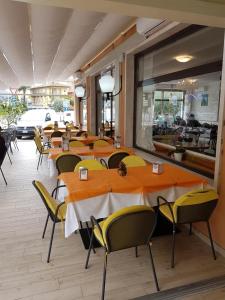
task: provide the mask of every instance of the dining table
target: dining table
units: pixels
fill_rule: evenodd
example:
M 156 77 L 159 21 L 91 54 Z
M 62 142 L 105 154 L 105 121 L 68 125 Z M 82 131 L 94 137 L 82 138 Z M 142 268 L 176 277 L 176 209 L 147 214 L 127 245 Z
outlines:
M 88 145 L 95 142 L 96 141 L 100 139 L 100 137 L 99 136 L 91 135 L 87 135 L 89 136 L 85 136 L 75 137 L 77 136 L 71 137 L 71 140 L 76 140 L 81 142 L 85 144 L 86 145 Z M 62 137 L 54 137 L 52 138 L 51 139 L 51 143 L 52 147 L 60 147 L 62 144 Z M 101 139 L 103 139 L 109 143 L 109 144 L 113 144 L 113 139 L 112 139 L 109 137 L 105 136 Z
M 132 148 L 126 147 L 121 146 L 120 148 L 116 148 L 113 144 L 108 146 L 96 147 L 91 148 L 90 146 L 75 147 L 71 147 L 70 146 L 69 151 L 65 151 L 60 147 L 54 148 L 50 148 L 49 151 L 49 157 L 48 155 L 49 163 L 49 169 L 50 177 L 54 177 L 57 176 L 57 172 L 55 164 L 55 162 L 58 156 L 64 153 L 69 154 L 74 154 L 80 156 L 82 160 L 87 159 L 95 159 L 99 160 L 103 158 L 106 162 L 107 164 L 108 158 L 109 156 L 114 153 L 123 151 L 128 153 L 130 154 L 134 154 L 134 150 Z
M 154 174 L 152 171 L 152 164 L 140 167 L 134 167 L 128 168 L 127 176 L 120 176 L 117 169 L 110 169 L 94 171 L 88 171 L 88 180 L 84 181 L 80 180 L 78 172 L 70 172 L 62 173 L 57 177 L 65 186 L 59 194 L 59 200 L 66 202 L 67 207 L 65 225 L 65 237 L 69 237 L 74 231 L 79 229 L 82 222 L 88 222 L 93 214 L 98 219 L 105 218 L 119 209 L 133 205 L 147 205 L 153 207 L 157 205 L 157 196 L 160 195 L 166 198 L 169 202 L 173 202 L 177 198 L 187 192 L 194 189 L 203 189 L 208 187 L 208 181 L 200 176 L 170 164 L 164 163 L 162 174 Z

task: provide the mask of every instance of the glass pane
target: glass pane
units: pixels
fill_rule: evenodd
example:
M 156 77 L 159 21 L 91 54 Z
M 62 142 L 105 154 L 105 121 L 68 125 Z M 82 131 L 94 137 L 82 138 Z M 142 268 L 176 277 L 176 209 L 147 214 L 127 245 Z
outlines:
M 170 44 L 148 54 L 147 54 L 140 58 L 138 69 L 138 80 L 140 81 L 151 78 L 154 78 L 158 76 L 183 70 L 221 60 L 223 51 L 223 44 L 224 32 L 222 29 L 214 28 L 206 28 L 186 37 L 180 39 L 180 40 Z M 176 60 L 175 57 L 184 55 L 188 55 L 192 57 L 190 61 L 183 63 Z

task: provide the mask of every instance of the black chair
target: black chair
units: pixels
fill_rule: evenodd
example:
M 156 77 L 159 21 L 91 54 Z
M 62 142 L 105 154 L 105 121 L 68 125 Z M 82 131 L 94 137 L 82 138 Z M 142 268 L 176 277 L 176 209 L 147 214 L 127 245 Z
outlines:
M 12 154 L 11 142 L 12 134 L 7 131 L 3 131 L 5 132 L 1 132 L 2 137 L 4 138 L 6 149 L 6 153 L 8 157 L 11 164 L 12 164 L 12 162 L 11 158 L 9 154 L 9 150 L 10 150 Z
M 64 132 L 59 131 L 55 131 L 51 134 L 51 138 L 56 137 L 62 137 L 63 133 Z
M 102 159 L 99 161 L 109 169 L 112 169 L 119 168 L 119 165 L 123 158 L 126 158 L 124 157 L 129 156 L 129 153 L 125 152 L 121 152 L 123 151 L 119 152 L 118 152 L 111 154 L 109 158 L 108 159 L 108 166 L 105 160 L 103 159 Z
M 11 125 L 7 130 L 11 135 L 11 141 L 13 144 L 15 149 L 18 150 L 19 150 L 18 143 L 17 143 L 16 128 L 14 125 Z
M 5 183 L 7 186 L 7 182 L 2 169 L 2 165 L 5 158 L 7 152 L 7 148 L 6 147 L 4 138 L 1 135 L 0 138 L 0 170 Z
M 86 133 L 86 131 L 79 131 L 76 135 L 77 137 L 81 137 L 82 135 Z

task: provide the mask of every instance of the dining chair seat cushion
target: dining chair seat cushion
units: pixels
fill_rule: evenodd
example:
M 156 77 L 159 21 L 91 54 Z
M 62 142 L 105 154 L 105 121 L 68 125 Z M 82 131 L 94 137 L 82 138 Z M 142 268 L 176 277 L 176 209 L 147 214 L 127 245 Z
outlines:
M 52 212 L 54 214 L 56 213 L 56 209 L 59 204 L 56 201 L 49 193 L 42 183 L 38 181 L 34 182 L 42 194 L 45 200 L 45 201 L 49 208 Z M 58 215 L 57 217 L 62 220 L 64 220 L 66 216 L 66 205 L 64 204 L 59 208 Z
M 79 141 L 73 140 L 75 141 L 70 141 L 69 143 L 69 147 L 84 147 L 85 146 L 84 143 L 83 143 L 80 141 Z
M 170 221 L 173 222 L 173 220 L 171 212 L 168 205 L 166 204 L 162 204 L 164 205 L 160 205 L 159 209 L 162 214 Z M 173 212 L 174 203 L 170 203 L 170 205 Z
M 139 156 L 135 155 L 130 155 L 128 156 L 124 158 L 123 158 L 122 162 L 128 167 L 137 167 L 146 166 L 146 161 L 145 163 L 144 159 Z
M 106 168 L 106 167 L 102 165 L 99 161 L 92 159 L 88 160 L 83 160 L 79 162 L 76 166 L 74 171 L 79 171 L 80 166 L 81 167 L 84 167 L 88 169 L 89 170 L 105 170 Z
M 94 147 L 105 147 L 110 145 L 107 141 L 103 140 L 100 139 L 100 140 L 95 141 L 94 143 Z

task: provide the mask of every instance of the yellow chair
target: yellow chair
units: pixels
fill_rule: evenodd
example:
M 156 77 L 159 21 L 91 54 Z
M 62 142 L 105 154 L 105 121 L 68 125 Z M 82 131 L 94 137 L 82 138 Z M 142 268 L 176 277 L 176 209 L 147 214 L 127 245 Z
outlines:
M 100 139 L 94 142 L 94 147 L 105 147 L 110 145 L 106 140 Z
M 139 156 L 135 155 L 130 155 L 122 159 L 122 162 L 128 167 L 133 167 L 146 166 L 146 162 Z
M 81 167 L 84 167 L 88 169 L 89 170 L 104 170 L 106 169 L 99 161 L 92 159 L 88 160 L 83 160 L 78 163 L 75 168 L 74 171 L 79 171 L 80 166 Z
M 80 141 L 75 140 L 71 140 L 69 143 L 69 147 L 84 147 L 85 146 L 84 143 L 83 143 Z
M 53 221 L 53 225 L 51 235 L 47 260 L 47 263 L 49 263 L 50 259 L 51 252 L 54 234 L 55 228 L 55 224 L 61 222 L 65 221 L 66 213 L 66 207 L 65 202 L 60 203 L 60 204 L 53 198 L 55 194 L 59 187 L 55 188 L 52 193 L 51 196 L 49 193 L 42 183 L 39 181 L 32 181 L 33 186 L 34 186 L 41 198 L 46 208 L 48 213 L 44 228 L 43 234 L 42 235 L 42 239 L 44 239 L 45 234 L 48 223 L 49 217 Z
M 208 190 L 198 190 L 189 192 L 178 198 L 175 202 L 171 203 L 161 196 L 157 196 L 158 205 L 160 213 L 166 217 L 173 225 L 172 255 L 171 262 L 171 267 L 174 268 L 175 239 L 176 226 L 180 224 L 190 224 L 190 235 L 192 232 L 192 223 L 199 222 L 206 222 L 209 236 L 213 255 L 214 259 L 216 259 L 216 256 L 213 243 L 209 221 L 211 215 L 217 204 L 218 196 L 214 189 L 210 189 Z M 161 199 L 164 203 L 160 205 L 160 201 Z
M 105 252 L 104 263 L 103 279 L 102 286 L 102 295 L 101 299 L 103 300 L 105 295 L 105 288 L 107 265 L 107 256 L 112 252 L 129 248 L 134 247 L 136 248 L 141 245 L 145 245 L 149 248 L 150 258 L 153 274 L 154 279 L 157 291 L 159 291 L 158 281 L 157 279 L 151 248 L 151 243 L 150 243 L 156 224 L 156 215 L 153 209 L 147 206 L 143 205 L 137 205 L 124 208 L 114 213 L 102 222 L 98 223 L 96 219 L 92 215 L 91 220 L 93 229 L 91 238 L 87 257 L 85 267 L 87 270 L 91 251 L 93 247 L 93 241 L 94 235 L 104 249 Z
M 49 153 L 49 149 L 45 149 L 43 145 L 42 146 L 41 137 L 36 135 L 35 135 L 34 139 L 37 149 L 39 153 L 39 157 L 37 167 L 37 171 L 38 169 L 40 164 L 42 164 L 43 155 L 48 155 Z
M 50 130 L 54 128 L 54 124 L 50 124 L 46 126 L 42 129 L 45 130 Z

